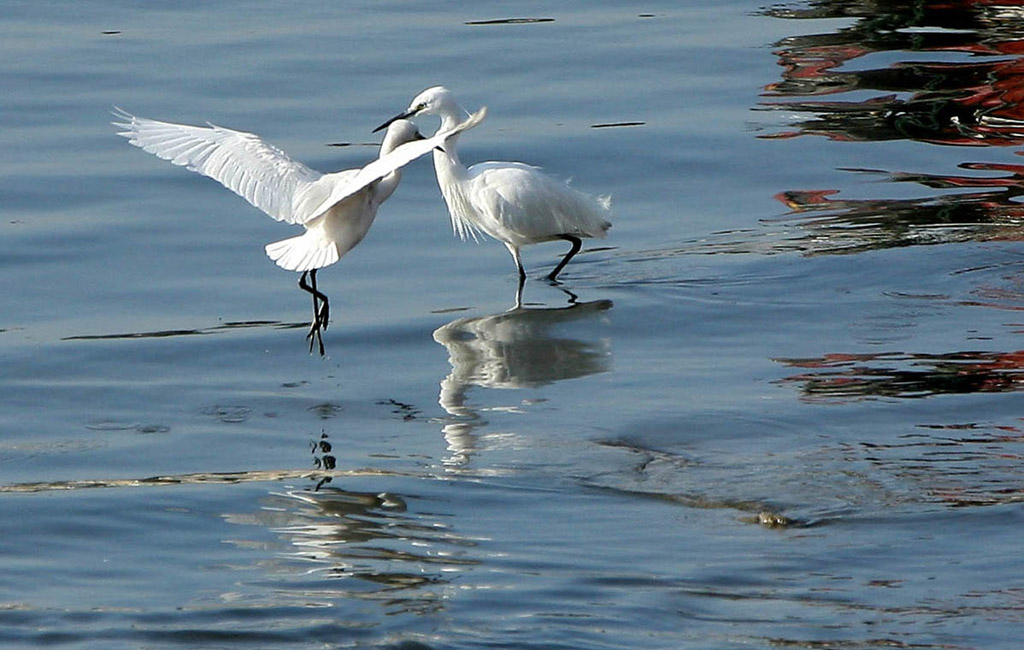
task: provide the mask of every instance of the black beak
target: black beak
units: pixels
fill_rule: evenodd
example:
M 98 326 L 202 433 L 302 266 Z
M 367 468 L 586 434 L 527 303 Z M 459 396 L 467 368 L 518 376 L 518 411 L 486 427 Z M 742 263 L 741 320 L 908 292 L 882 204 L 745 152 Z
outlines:
M 392 123 L 397 120 L 409 118 L 415 114 L 415 111 L 408 111 L 397 115 L 391 118 L 373 130 L 373 134 L 374 133 L 378 132 L 388 127 Z

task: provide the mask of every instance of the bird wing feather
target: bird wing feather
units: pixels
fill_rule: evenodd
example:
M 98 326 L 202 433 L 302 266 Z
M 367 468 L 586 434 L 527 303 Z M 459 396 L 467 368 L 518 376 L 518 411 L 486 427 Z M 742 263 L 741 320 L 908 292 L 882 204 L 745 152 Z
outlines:
M 610 214 L 607 200 L 595 198 L 574 188 L 566 182 L 547 174 L 537 167 L 517 162 L 489 162 L 475 165 L 469 169 L 473 187 L 470 193 L 474 198 L 476 215 L 492 217 L 494 223 L 482 225 L 486 228 L 492 228 L 527 242 L 545 241 L 564 235 L 591 237 L 603 237 L 610 224 L 607 220 Z
M 310 187 L 300 191 L 295 197 L 294 210 L 316 216 L 336 204 L 436 148 L 444 146 L 448 138 L 456 134 L 474 127 L 483 121 L 487 113 L 487 107 L 482 107 L 478 111 L 449 130 L 439 132 L 428 138 L 405 143 L 361 168 L 355 176 L 347 182 L 335 184 L 327 196 L 315 196 L 315 187 Z
M 536 169 L 521 163 L 495 162 L 482 162 L 474 165 L 468 169 L 469 183 L 466 193 L 469 204 L 465 210 L 467 217 L 459 214 L 462 228 L 471 228 L 480 229 L 499 240 L 503 239 L 502 232 L 512 229 L 516 233 L 519 229 L 509 227 L 522 220 L 518 215 L 529 207 L 522 204 L 521 199 L 531 200 L 530 192 L 522 192 L 521 179 L 527 177 L 521 168 Z
M 250 133 L 228 129 L 211 124 L 207 127 L 184 125 L 141 118 L 116 108 L 115 116 L 120 120 L 113 125 L 125 129 L 118 134 L 128 139 L 129 143 L 170 162 L 214 179 L 275 219 L 289 223 L 302 223 L 315 216 L 295 209 L 294 199 L 297 195 L 316 195 L 322 174 L 290 158 L 287 154 Z

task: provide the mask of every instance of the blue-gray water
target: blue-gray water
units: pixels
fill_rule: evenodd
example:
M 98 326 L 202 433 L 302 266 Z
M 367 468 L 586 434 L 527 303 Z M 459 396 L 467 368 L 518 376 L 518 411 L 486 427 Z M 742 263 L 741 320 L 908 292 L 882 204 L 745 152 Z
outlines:
M 0 106 L 0 283 L 0 646 L 79 648 L 1014 648 L 1024 619 L 1024 565 L 1020 562 L 1024 485 L 1024 209 L 1022 27 L 1013 1 L 990 4 L 681 2 L 128 3 L 6 3 L 0 27 L 5 90 Z M 557 243 L 527 249 L 526 307 L 514 312 L 515 270 L 502 245 L 453 239 L 428 160 L 412 164 L 364 243 L 319 278 L 334 307 L 325 360 L 306 353 L 309 298 L 263 255 L 263 244 L 294 234 L 216 184 L 128 146 L 109 124 L 112 105 L 158 120 L 219 124 L 259 134 L 313 167 L 329 170 L 360 165 L 376 153 L 369 134 L 427 85 L 452 87 L 467 107 L 490 106 L 488 121 L 461 140 L 463 160 L 514 159 L 539 164 L 588 191 L 614 197 L 614 229 L 566 268 L 561 288 L 539 281 L 565 249 Z

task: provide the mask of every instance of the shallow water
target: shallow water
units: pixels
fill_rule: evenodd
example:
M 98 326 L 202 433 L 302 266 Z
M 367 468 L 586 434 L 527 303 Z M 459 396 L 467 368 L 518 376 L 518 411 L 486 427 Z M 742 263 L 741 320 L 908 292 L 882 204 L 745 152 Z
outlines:
M 3 100 L 0 248 L 0 518 L 0 646 L 89 648 L 457 648 L 1014 647 L 1024 607 L 1019 531 L 1022 520 L 1024 269 L 1021 214 L 1019 13 L 1015 3 L 932 7 L 824 2 L 771 7 L 739 2 L 627 5 L 607 2 L 446 5 L 400 2 L 301 7 L 274 1 L 144 8 L 128 3 L 9 6 L 0 47 L 15 92 Z M 613 195 L 616 218 L 608 240 L 589 244 L 555 287 L 532 278 L 517 309 L 512 261 L 496 242 L 462 243 L 452 237 L 428 160 L 412 164 L 364 243 L 319 278 L 333 305 L 325 359 L 306 354 L 308 300 L 260 248 L 292 233 L 213 183 L 128 147 L 109 124 L 112 104 L 157 120 L 219 124 L 258 133 L 309 165 L 325 170 L 356 166 L 373 157 L 371 129 L 436 82 L 450 86 L 468 107 L 490 106 L 489 119 L 461 141 L 463 160 L 518 159 L 541 165 L 587 191 Z M 525 251 L 530 278 L 542 277 L 563 252 L 555 243 Z

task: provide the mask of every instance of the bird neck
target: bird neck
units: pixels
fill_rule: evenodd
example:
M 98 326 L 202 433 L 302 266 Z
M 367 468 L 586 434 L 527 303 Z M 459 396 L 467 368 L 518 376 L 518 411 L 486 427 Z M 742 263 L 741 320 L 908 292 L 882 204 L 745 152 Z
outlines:
M 397 188 L 399 184 L 401 176 L 401 172 L 397 170 L 381 178 L 376 184 L 374 191 L 374 199 L 378 206 L 388 199 Z
M 442 112 L 437 113 L 442 121 L 439 128 L 440 131 L 452 129 L 466 119 L 467 112 L 459 107 L 453 106 Z
M 435 170 L 439 186 L 450 207 L 458 192 L 458 182 L 467 176 L 467 169 L 462 163 L 458 154 L 457 145 L 460 133 L 456 133 L 446 139 L 443 148 L 436 148 L 432 151 Z M 437 113 L 441 120 L 438 132 L 449 130 L 453 129 L 465 119 L 466 111 L 453 102 Z
M 442 184 L 459 179 L 465 176 L 467 170 L 460 160 L 457 149 L 457 142 L 459 133 L 447 138 L 442 149 L 437 147 L 433 151 L 433 158 L 435 169 L 438 179 Z M 441 129 L 445 128 L 443 124 Z

